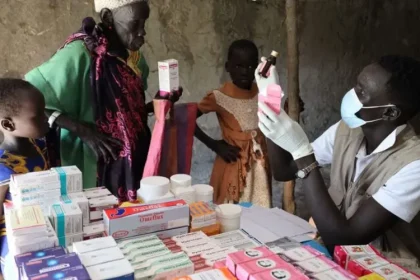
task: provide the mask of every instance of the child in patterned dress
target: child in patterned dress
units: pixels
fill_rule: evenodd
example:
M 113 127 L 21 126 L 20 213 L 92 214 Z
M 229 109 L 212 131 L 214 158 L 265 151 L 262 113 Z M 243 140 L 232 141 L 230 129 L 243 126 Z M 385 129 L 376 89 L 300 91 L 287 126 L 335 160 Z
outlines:
M 1 271 L 4 272 L 4 268 L 5 258 L 8 252 L 8 248 L 5 221 L 3 213 L 3 202 L 12 200 L 7 188 L 8 184 L 4 184 L 5 181 L 9 180 L 11 175 L 45 170 L 49 168 L 48 164 L 47 151 L 46 145 L 44 140 L 35 140 L 43 137 L 48 132 L 48 124 L 46 116 L 44 112 L 45 104 L 43 96 L 37 89 L 27 82 L 19 79 L 8 79 L 4 78 L 0 80 L 0 183 L 0 200 L 1 204 L 0 219 L 0 224 L 1 234 L 0 238 L 1 264 Z
M 254 81 L 254 73 L 259 63 L 258 50 L 255 44 L 248 40 L 239 40 L 232 43 L 229 48 L 227 61 L 225 67 L 231 78 L 230 82 L 225 83 L 222 87 L 207 94 L 198 105 L 199 111 L 198 116 L 213 112 L 217 114 L 218 119 L 222 134 L 222 140 L 214 140 L 208 136 L 197 126 L 195 136 L 217 154 L 209 184 L 214 187 L 214 200 L 215 204 L 228 203 L 250 202 L 255 205 L 266 207 L 271 207 L 271 178 L 267 154 L 265 137 L 258 128 L 258 88 Z

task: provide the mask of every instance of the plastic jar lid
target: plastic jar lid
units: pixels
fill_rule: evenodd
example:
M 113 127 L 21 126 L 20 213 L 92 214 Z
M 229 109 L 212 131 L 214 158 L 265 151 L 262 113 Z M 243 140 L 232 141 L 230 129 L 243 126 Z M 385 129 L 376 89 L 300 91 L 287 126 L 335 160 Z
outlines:
M 166 195 L 169 191 L 170 185 L 169 179 L 159 176 L 153 176 L 142 179 L 140 183 L 140 187 L 141 193 L 145 194 L 146 196 L 151 198 L 158 197 Z
M 208 195 L 213 193 L 213 191 L 214 191 L 212 186 L 204 184 L 196 184 L 198 185 L 194 185 L 193 187 L 195 190 L 197 194 L 204 195 Z
M 240 217 L 241 215 L 242 209 L 239 205 L 231 204 L 220 204 L 222 205 L 218 205 L 215 210 L 218 217 L 223 218 L 231 219 Z
M 191 186 L 191 182 L 192 180 L 190 175 L 182 174 L 176 174 L 171 177 L 170 180 L 173 187 L 187 187 Z

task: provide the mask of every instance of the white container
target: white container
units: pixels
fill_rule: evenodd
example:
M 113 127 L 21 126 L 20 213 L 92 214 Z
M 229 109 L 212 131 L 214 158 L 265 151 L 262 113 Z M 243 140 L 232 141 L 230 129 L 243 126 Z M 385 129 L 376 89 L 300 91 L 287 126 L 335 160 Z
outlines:
M 181 187 L 190 187 L 191 185 L 192 180 L 190 175 L 182 174 L 177 174 L 172 176 L 171 176 L 170 180 L 171 184 L 171 190 L 174 194 L 176 188 Z
M 195 197 L 196 201 L 202 201 L 208 203 L 213 203 L 213 193 L 214 191 L 212 186 L 204 184 L 196 184 L 198 185 L 194 185 L 193 187 L 195 191 Z
M 168 194 L 170 190 L 170 182 L 167 178 L 159 176 L 153 176 L 142 179 L 140 183 L 140 188 L 137 192 L 137 196 L 142 199 L 146 203 L 151 203 L 162 198 L 168 198 Z
M 215 210 L 216 212 L 217 220 L 220 222 L 221 226 L 221 232 L 227 232 L 240 229 L 240 219 L 242 211 L 242 209 L 240 206 L 233 204 L 222 204 L 217 206 Z
M 159 85 L 159 87 L 160 91 L 170 93 L 174 90 L 178 90 L 179 86 L 179 70 L 178 61 L 174 59 L 169 59 L 167 60 L 158 62 Z

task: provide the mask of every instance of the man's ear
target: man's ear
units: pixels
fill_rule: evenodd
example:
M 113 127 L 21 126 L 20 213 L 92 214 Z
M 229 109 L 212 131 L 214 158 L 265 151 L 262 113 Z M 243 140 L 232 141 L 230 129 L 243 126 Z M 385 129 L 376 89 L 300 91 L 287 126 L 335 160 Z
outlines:
M 114 24 L 113 16 L 112 11 L 107 8 L 101 9 L 100 16 L 102 23 L 104 23 L 106 27 L 112 27 Z
M 1 127 L 5 130 L 11 132 L 15 131 L 15 125 L 13 121 L 9 118 L 3 118 L 5 119 L 1 119 L 0 122 Z

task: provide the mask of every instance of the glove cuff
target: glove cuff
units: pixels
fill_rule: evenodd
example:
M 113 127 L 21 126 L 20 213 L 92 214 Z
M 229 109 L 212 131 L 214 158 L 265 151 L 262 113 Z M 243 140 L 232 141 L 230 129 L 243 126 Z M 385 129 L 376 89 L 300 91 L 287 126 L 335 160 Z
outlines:
M 292 156 L 294 160 L 296 160 L 305 157 L 314 153 L 312 146 L 309 142 L 308 144 L 304 145 L 303 145 L 298 149 L 292 153 Z

